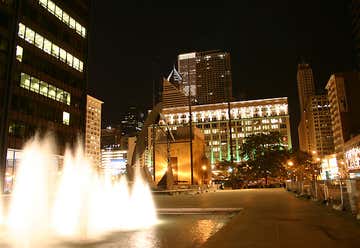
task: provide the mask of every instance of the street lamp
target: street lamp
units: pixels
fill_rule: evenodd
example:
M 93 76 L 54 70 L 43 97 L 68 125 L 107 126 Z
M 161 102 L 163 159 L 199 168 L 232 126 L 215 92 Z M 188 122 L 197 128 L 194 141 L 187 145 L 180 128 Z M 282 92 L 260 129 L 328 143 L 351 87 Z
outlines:
M 207 166 L 206 165 L 202 165 L 202 167 L 201 167 L 203 171 L 202 176 L 202 182 L 204 185 L 204 180 L 206 169 L 207 171 Z
M 295 164 L 291 161 L 288 161 L 287 165 L 288 163 L 288 166 L 293 166 Z

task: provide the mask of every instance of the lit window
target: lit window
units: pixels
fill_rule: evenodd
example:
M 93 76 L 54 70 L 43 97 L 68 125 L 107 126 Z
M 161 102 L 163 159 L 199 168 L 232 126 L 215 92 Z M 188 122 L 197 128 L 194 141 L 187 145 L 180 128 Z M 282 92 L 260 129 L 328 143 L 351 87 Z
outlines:
M 74 62 L 73 67 L 78 70 L 79 70 L 79 58 L 78 60 L 75 56 L 74 58 Z
M 70 23 L 69 21 L 70 28 L 75 29 L 75 21 L 71 16 L 70 19 Z
M 36 33 L 35 38 L 35 46 L 36 46 L 41 49 L 43 49 L 44 38 L 40 35 L 41 34 Z
M 48 97 L 54 99 L 55 101 L 56 97 L 56 87 L 55 87 L 51 85 L 49 85 Z
M 30 76 L 24 73 L 21 73 L 20 86 L 24 88 L 29 89 L 30 87 Z
M 70 102 L 71 98 L 70 93 L 56 87 L 38 79 L 34 77 L 30 77 L 30 76 L 24 73 L 21 73 L 20 86 L 21 87 L 37 93 L 60 102 L 70 105 Z
M 67 53 L 67 63 L 70 67 L 71 65 L 72 67 L 73 57 L 71 54 Z
M 31 83 L 30 90 L 35 92 L 38 93 L 39 91 L 39 79 L 32 77 L 31 78 Z
M 25 26 L 21 23 L 19 23 L 19 29 L 18 33 L 19 37 L 23 38 L 24 40 L 25 36 Z
M 45 39 L 44 40 L 44 48 L 43 49 L 46 53 L 51 54 L 51 42 L 49 40 Z
M 80 60 L 79 67 L 80 65 L 79 69 L 82 73 L 83 70 L 83 62 L 81 61 Z
M 66 51 L 64 49 L 60 48 L 60 59 L 61 61 L 66 62 Z
M 69 25 L 70 20 L 68 19 L 70 18 L 68 14 L 65 12 L 63 12 L 63 15 L 62 20 L 65 24 Z
M 47 6 L 48 10 L 52 13 L 55 13 L 55 5 L 52 1 L 48 0 L 48 5 Z
M 23 53 L 23 48 L 21 46 L 17 46 L 16 49 L 16 59 L 21 62 L 22 61 Z
M 70 124 L 70 114 L 69 113 L 64 111 L 63 114 L 63 124 L 68 125 Z
M 56 100 L 60 102 L 64 102 L 65 104 L 66 100 L 66 95 L 65 95 L 63 90 L 59 89 L 57 89 L 56 96 Z
M 76 32 L 80 34 L 81 36 L 81 31 L 82 27 L 77 21 L 76 24 Z
M 39 3 L 45 7 L 47 6 L 47 0 L 39 0 Z
M 63 12 L 58 6 L 55 6 L 55 14 L 61 21 Z
M 58 58 L 59 56 L 59 47 L 57 45 L 53 44 L 52 43 L 52 48 L 51 53 L 54 57 Z
M 35 40 L 35 45 L 42 50 L 58 59 L 59 59 L 70 66 L 81 72 L 83 71 L 83 62 L 76 58 L 78 60 L 74 63 L 73 61 L 75 57 L 58 46 L 40 35 L 34 32 L 34 31 L 20 23 L 19 26 L 19 37 L 22 37 L 23 35 L 21 30 L 25 29 L 25 40 L 32 44 L 34 44 L 34 38 Z
M 86 35 L 86 30 L 83 26 L 81 29 L 81 33 L 84 38 Z
M 25 34 L 25 40 L 32 44 L 34 43 L 35 33 L 34 31 L 28 28 L 27 27 Z
M 46 82 L 40 81 L 40 94 L 46 96 L 48 96 L 48 84 Z

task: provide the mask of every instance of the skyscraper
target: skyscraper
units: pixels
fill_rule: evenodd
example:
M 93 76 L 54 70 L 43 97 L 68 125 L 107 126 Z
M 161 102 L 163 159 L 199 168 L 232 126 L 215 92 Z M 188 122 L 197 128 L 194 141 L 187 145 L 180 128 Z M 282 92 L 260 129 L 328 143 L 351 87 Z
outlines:
M 311 149 L 310 141 L 309 124 L 307 120 L 306 111 L 306 107 L 308 103 L 309 98 L 315 94 L 315 88 L 312 69 L 308 63 L 303 62 L 298 64 L 297 75 L 297 80 L 298 92 L 300 107 L 300 122 L 298 128 L 300 150 L 305 151 L 310 151 Z
M 315 95 L 310 97 L 309 98 L 308 103 L 306 107 L 306 120 L 309 137 L 309 148 L 308 152 L 316 151 L 318 156 L 322 157 L 326 155 L 334 154 L 334 147 L 332 126 L 331 119 L 330 110 L 330 106 L 327 95 Z
M 303 62 L 299 64 L 298 63 L 297 75 L 298 95 L 299 95 L 300 109 L 302 111 L 304 110 L 307 104 L 308 98 L 314 95 L 315 95 L 315 87 L 312 68 L 311 68 L 310 64 Z
M 216 50 L 214 51 L 196 52 L 184 54 L 180 54 L 178 57 L 178 69 L 182 79 L 182 89 L 186 96 L 189 94 L 189 88 L 194 102 L 199 105 L 204 104 L 218 103 L 230 101 L 232 98 L 232 88 L 231 69 L 230 54 Z
M 348 172 L 344 160 L 344 143 L 360 133 L 360 100 L 358 93 L 360 90 L 360 74 L 357 72 L 352 72 L 348 73 L 338 73 L 331 75 L 326 87 L 330 104 L 330 108 L 334 140 L 335 151 L 337 159 L 340 163 L 340 171 L 342 176 L 346 176 Z
M 87 71 L 88 30 L 90 0 L 38 0 L 28 1 L 14 0 L 12 1 L 0 1 L 0 131 L 0 153 L 1 177 L 3 177 L 6 163 L 6 156 L 8 149 L 21 149 L 25 141 L 37 132 L 51 131 L 56 137 L 58 144 L 58 154 L 62 154 L 66 144 L 74 145 L 79 134 L 84 134 L 85 122 Z
M 85 153 L 88 159 L 92 162 L 95 167 L 100 167 L 100 160 L 101 156 L 100 152 L 101 140 L 101 111 L 103 102 L 93 97 L 88 95 L 87 98 L 86 122 L 85 143 Z

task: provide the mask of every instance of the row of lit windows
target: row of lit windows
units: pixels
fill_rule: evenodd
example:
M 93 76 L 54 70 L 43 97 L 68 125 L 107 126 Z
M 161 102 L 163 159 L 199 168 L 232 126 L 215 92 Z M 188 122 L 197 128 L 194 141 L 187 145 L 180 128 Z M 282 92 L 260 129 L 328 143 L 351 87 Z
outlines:
M 244 118 L 250 118 L 266 116 L 274 116 L 283 114 L 287 115 L 287 107 L 286 103 L 281 105 L 277 105 L 265 107 L 261 107 L 255 108 L 256 107 L 242 108 L 233 108 L 231 111 L 231 116 L 233 119 Z M 222 110 L 210 111 L 202 111 L 198 112 L 194 111 L 192 115 L 193 122 L 203 122 L 219 120 L 228 120 L 228 112 L 227 108 Z M 165 114 L 166 119 L 170 124 L 174 124 L 175 122 L 180 123 L 185 122 L 186 124 L 189 120 L 189 113 L 179 113 L 177 114 Z
M 24 39 L 31 44 L 35 45 L 37 47 L 47 53 L 67 64 L 77 70 L 81 72 L 83 71 L 83 62 L 79 59 L 71 54 L 50 41 L 34 31 L 30 28 L 21 23 L 19 23 L 19 27 L 18 36 Z
M 69 27 L 74 30 L 80 35 L 83 37 L 87 36 L 86 35 L 86 31 L 85 27 L 84 27 L 73 18 L 70 16 L 58 6 L 53 2 L 50 0 L 39 0 L 40 5 L 41 5 L 46 8 L 46 9 Z
M 38 79 L 27 74 L 23 73 L 21 73 L 20 85 L 21 87 L 34 92 L 36 93 L 60 102 L 70 105 L 71 97 L 70 93 L 54 86 Z

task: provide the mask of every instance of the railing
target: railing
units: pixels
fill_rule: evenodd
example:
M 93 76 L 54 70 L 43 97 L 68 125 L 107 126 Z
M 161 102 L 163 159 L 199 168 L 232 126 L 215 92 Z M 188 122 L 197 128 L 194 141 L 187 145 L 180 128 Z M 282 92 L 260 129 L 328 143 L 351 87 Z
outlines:
M 330 205 L 334 208 L 340 210 L 348 211 L 360 218 L 360 180 L 350 179 L 342 180 L 338 179 L 338 180 L 310 181 L 290 181 L 286 182 L 286 189 L 293 192 L 297 193 L 297 195 L 315 200 Z

